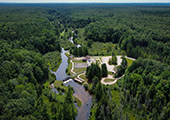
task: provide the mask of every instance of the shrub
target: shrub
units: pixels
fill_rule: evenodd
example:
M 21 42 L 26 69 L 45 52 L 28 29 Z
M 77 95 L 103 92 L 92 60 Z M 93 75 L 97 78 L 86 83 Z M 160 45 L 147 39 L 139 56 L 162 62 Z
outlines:
M 89 90 L 89 88 L 87 84 L 84 84 L 84 86 L 85 90 Z

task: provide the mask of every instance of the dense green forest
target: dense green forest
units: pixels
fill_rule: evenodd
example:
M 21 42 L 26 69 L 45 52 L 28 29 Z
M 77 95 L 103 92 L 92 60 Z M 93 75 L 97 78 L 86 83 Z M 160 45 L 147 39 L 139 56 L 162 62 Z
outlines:
M 105 86 L 100 83 L 100 78 L 108 75 L 106 65 L 102 64 L 102 70 L 97 63 L 87 68 L 86 73 L 87 77 L 92 83 L 92 88 L 88 90 L 94 95 L 92 107 L 90 113 L 91 115 L 89 119 L 98 119 L 102 120 L 121 119 L 157 119 L 165 120 L 170 119 L 170 96 L 169 92 L 170 84 L 170 24 L 170 4 L 0 4 L 0 68 L 0 119 L 4 120 L 9 119 L 58 119 L 71 120 L 75 119 L 77 112 L 73 100 L 73 88 L 64 86 L 61 81 L 55 81 L 48 69 L 56 71 L 61 61 L 60 51 L 62 46 L 76 56 L 95 55 L 108 55 L 113 57 L 110 60 L 110 64 L 116 64 L 116 55 L 126 55 L 134 58 L 138 58 L 131 66 L 127 66 L 127 62 L 124 58 L 121 65 L 117 67 L 116 77 L 125 76 L 112 86 Z M 60 94 L 56 94 L 51 91 L 50 84 L 54 82 Z M 80 44 L 83 46 L 78 48 L 68 40 L 72 37 L 75 44 Z M 89 88 L 86 83 L 86 88 Z
M 136 61 L 134 61 L 132 65 L 126 69 L 125 73 L 125 77 L 118 81 L 118 83 L 112 86 L 104 86 L 99 82 L 94 86 L 96 86 L 93 90 L 94 95 L 92 108 L 91 111 L 91 115 L 90 119 L 92 120 L 94 119 L 101 120 L 105 119 L 110 120 L 116 119 L 114 120 L 120 119 L 131 120 L 129 119 L 145 120 L 143 119 L 165 120 L 170 119 L 170 96 L 169 92 L 170 84 L 170 66 L 167 65 L 154 60 L 138 58 Z
M 83 19 L 94 19 L 96 20 L 87 24 L 84 31 L 84 35 L 85 39 L 87 42 L 91 40 L 95 42 L 95 41 L 104 42 L 111 42 L 119 45 L 119 47 L 123 50 L 125 50 L 127 55 L 131 57 L 138 58 L 139 56 L 143 58 L 149 58 L 161 61 L 170 64 L 170 41 L 169 43 L 170 37 L 170 31 L 169 27 L 170 19 L 169 20 L 170 15 L 170 13 L 169 15 L 170 9 L 166 6 L 158 6 L 160 7 L 152 6 L 109 6 L 106 8 L 102 8 L 90 9 L 90 8 L 83 11 L 76 11 L 71 15 L 75 16 L 75 19 L 79 19 L 80 17 Z
M 34 119 L 48 120 L 49 119 L 75 119 L 77 112 L 74 105 L 73 100 L 73 89 L 70 87 L 66 87 L 62 88 L 63 85 L 59 84 L 57 88 L 60 94 L 53 93 L 49 85 L 55 81 L 48 69 L 56 70 L 61 62 L 61 58 L 60 54 L 61 50 L 59 39 L 60 28 L 55 24 L 55 16 L 59 14 L 56 10 L 52 10 L 47 8 L 33 7 L 24 7 L 12 5 L 12 7 L 7 5 L 8 6 L 0 6 L 0 62 L 1 63 L 0 70 L 0 110 L 1 108 L 0 117 L 1 120 Z M 64 92 L 65 94 L 61 93 Z

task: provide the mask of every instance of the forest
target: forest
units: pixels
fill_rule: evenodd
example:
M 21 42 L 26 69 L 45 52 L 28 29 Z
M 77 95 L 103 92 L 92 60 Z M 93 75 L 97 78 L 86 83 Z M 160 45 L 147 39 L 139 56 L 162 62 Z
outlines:
M 168 90 L 169 92 L 170 78 L 170 68 L 169 66 L 154 60 L 148 59 L 142 59 L 141 57 L 134 61 L 132 65 L 127 68 L 125 72 L 125 77 L 118 81 L 118 83 L 112 86 L 104 86 L 99 82 L 96 84 L 94 83 L 96 87 L 92 90 L 94 94 L 93 103 L 91 111 L 92 114 L 90 118 L 91 120 L 95 119 L 100 120 L 106 119 L 108 120 L 119 119 L 128 120 L 133 119 L 142 120 L 146 119 L 165 120 L 170 119 L 170 96 Z
M 131 120 L 145 120 L 143 119 L 165 120 L 170 119 L 170 66 L 170 4 L 0 4 L 0 92 L 0 119 L 4 120 L 9 119 L 13 120 L 30 119 L 48 119 L 73 120 L 76 118 L 77 112 L 73 99 L 73 88 L 64 86 L 61 81 L 55 81 L 54 77 L 48 69 L 56 71 L 61 62 L 61 57 L 60 53 L 62 48 L 69 50 L 75 56 L 83 56 L 87 55 L 96 56 L 113 56 L 109 64 L 116 64 L 116 55 L 126 55 L 137 59 L 131 66 L 127 66 L 127 61 L 123 59 L 124 62 L 118 67 L 116 77 L 124 75 L 123 79 L 118 80 L 114 85 L 102 85 L 99 78 L 107 76 L 107 71 L 105 63 L 100 69 L 98 64 L 94 64 L 86 69 L 86 77 L 91 81 L 92 87 L 85 85 L 93 96 L 93 103 L 90 112 L 90 120 L 116 120 L 120 119 Z M 59 94 L 51 92 L 50 84 L 54 82 Z M 79 49 L 68 40 L 72 37 L 75 44 L 81 44 Z
M 59 81 L 60 86 L 57 87 L 58 91 L 63 91 L 58 95 L 52 92 L 49 86 L 55 80 L 49 71 L 49 69 L 56 70 L 61 62 L 61 58 L 60 54 L 61 50 L 59 39 L 59 29 L 52 20 L 53 17 L 59 13 L 55 10 L 47 9 L 48 8 L 30 7 L 20 7 L 15 5 L 11 7 L 7 5 L 8 6 L 1 6 L 0 9 L 0 60 L 1 65 L 0 68 L 0 110 L 1 108 L 0 117 L 1 120 L 12 120 L 39 119 L 43 120 L 56 119 L 75 119 L 77 112 L 73 100 L 73 89 L 70 87 L 63 87 Z M 62 92 L 65 92 L 64 96 Z

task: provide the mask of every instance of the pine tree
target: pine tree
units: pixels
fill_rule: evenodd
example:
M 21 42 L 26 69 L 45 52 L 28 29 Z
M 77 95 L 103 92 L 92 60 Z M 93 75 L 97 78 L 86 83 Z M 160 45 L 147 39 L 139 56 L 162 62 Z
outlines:
M 105 63 L 103 64 L 102 65 L 102 77 L 106 77 L 108 74 L 107 67 Z

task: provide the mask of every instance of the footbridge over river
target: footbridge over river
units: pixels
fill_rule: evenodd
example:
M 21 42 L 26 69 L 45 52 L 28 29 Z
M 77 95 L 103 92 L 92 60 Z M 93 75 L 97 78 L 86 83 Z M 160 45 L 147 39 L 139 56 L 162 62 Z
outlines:
M 82 73 L 85 73 L 87 71 L 81 71 L 83 72 L 79 72 L 70 76 L 68 76 L 62 80 L 64 84 L 73 80 L 80 83 L 84 82 L 84 80 L 77 78 L 72 78 Z

